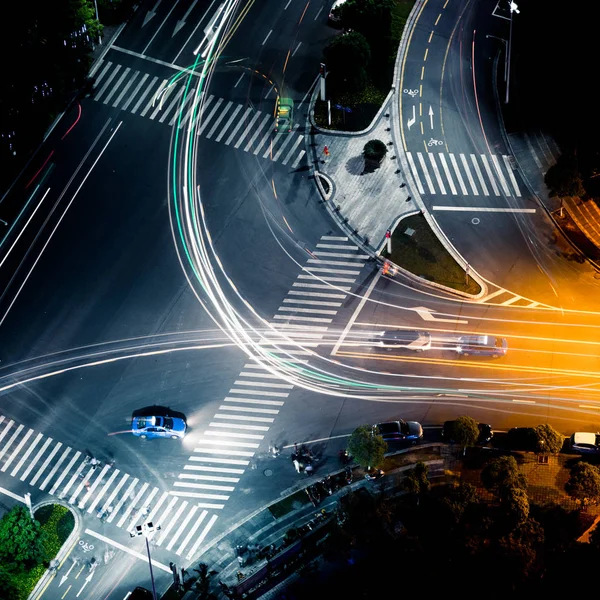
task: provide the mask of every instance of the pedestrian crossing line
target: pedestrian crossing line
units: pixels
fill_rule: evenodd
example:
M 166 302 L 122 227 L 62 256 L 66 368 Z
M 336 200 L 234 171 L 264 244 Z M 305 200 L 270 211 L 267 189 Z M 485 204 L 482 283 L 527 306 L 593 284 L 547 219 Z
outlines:
M 99 493 L 89 506 L 87 510 L 88 514 L 92 512 L 100 502 L 119 474 L 121 470 L 117 469 L 114 469 L 109 478 L 102 488 Z M 87 501 L 85 497 L 83 501 Z
M 132 114 L 136 114 L 137 110 L 139 109 L 143 102 L 151 92 L 153 88 L 160 79 L 155 75 L 150 83 L 145 89 L 134 106 L 131 111 Z
M 317 292 L 310 292 L 294 290 L 290 290 L 287 295 L 301 296 L 305 297 L 322 298 L 339 299 L 343 299 L 347 298 L 347 294 L 336 294 Z
M 513 173 L 512 165 L 510 163 L 510 157 L 503 155 L 502 157 L 509 177 L 514 190 L 517 197 L 521 197 L 521 193 L 518 187 L 518 185 Z
M 321 240 L 336 241 L 348 241 L 349 238 L 344 236 L 321 236 Z
M 229 117 L 229 118 L 224 126 L 215 140 L 216 142 L 220 142 L 223 138 L 227 130 L 243 106 L 241 104 L 237 104 L 233 112 Z
M 275 406 L 283 406 L 285 402 L 281 401 L 269 400 L 248 398 L 240 397 L 225 397 L 223 402 L 231 402 L 242 403 L 257 404 Z M 290 394 L 281 394 L 277 393 L 278 396 L 286 397 Z
M 200 126 L 197 132 L 197 136 L 200 136 L 208 126 L 214 115 L 216 114 L 224 100 L 223 98 L 218 98 L 217 102 L 212 108 L 206 117 L 200 120 Z M 229 108 L 228 104 L 224 112 L 226 113 Z M 224 118 L 225 114 L 220 117 Z
M 19 424 L 17 428 L 9 439 L 8 441 L 0 452 L 0 460 L 10 448 L 17 437 L 24 428 L 23 424 Z
M 43 491 L 46 487 L 64 460 L 65 460 L 71 449 L 69 446 L 63 453 L 58 462 L 54 466 L 43 482 L 38 488 Z M 34 485 L 37 481 L 54 456 L 62 446 L 62 442 L 58 442 L 51 453 L 46 459 L 42 466 L 31 481 L 29 485 Z
M 185 548 L 191 540 L 202 523 L 208 514 L 208 510 L 203 510 L 200 516 L 189 531 L 187 535 L 179 548 L 176 553 L 181 555 Z
M 70 461 L 67 467 L 63 471 L 59 477 L 50 490 L 49 494 L 54 495 L 56 491 L 62 482 L 67 476 L 70 470 L 81 455 L 81 452 L 77 451 L 73 456 Z M 63 497 L 59 495 L 58 498 Z M 80 465 L 79 470 L 82 468 Z M 75 477 L 79 474 L 77 473 Z
M 102 469 L 96 479 L 91 485 L 81 501 L 80 500 L 79 508 L 83 509 L 91 497 L 102 481 L 107 472 L 111 469 L 110 465 L 106 464 Z M 83 489 L 83 482 L 82 482 L 72 503 L 73 503 L 82 491 Z M 89 482 L 89 476 L 88 479 Z
M 225 419 L 234 419 L 250 421 L 256 422 L 273 423 L 275 419 L 267 417 L 257 417 L 240 415 L 226 414 L 221 414 L 217 413 L 214 418 Z
M 128 473 L 124 473 L 119 482 L 115 488 L 104 503 L 101 509 L 103 512 L 110 506 L 112 506 L 112 503 L 121 489 L 130 477 Z M 87 510 L 90 512 L 94 509 L 92 508 Z M 115 471 L 118 472 L 118 470 Z
M 161 534 L 158 538 L 157 543 L 160 546 L 165 541 L 166 537 L 170 532 L 181 515 L 188 505 L 188 501 L 182 501 L 175 514 L 172 519 L 171 518 L 165 527 L 161 527 L 160 535 Z M 178 502 L 178 497 L 173 500 Z M 159 520 L 159 524 L 164 521 Z
M 455 186 L 447 163 L 444 154 L 439 154 L 439 159 L 445 174 L 450 187 L 451 191 L 453 195 L 457 195 L 457 190 Z
M 214 134 L 222 121 L 225 119 L 230 108 L 234 105 L 233 101 L 228 101 L 224 108 L 223 108 L 215 122 L 213 123 L 211 128 L 206 135 L 206 139 L 211 139 Z M 220 105 L 218 101 L 217 106 Z
M 480 155 L 485 170 L 495 195 L 500 197 L 500 192 L 494 177 L 493 176 L 489 163 L 485 155 Z
M 346 286 L 334 286 L 325 284 L 313 283 L 294 282 L 292 285 L 294 287 L 310 288 L 317 289 L 323 289 L 331 291 L 335 290 L 336 291 L 349 291 L 353 288 Z M 288 293 L 292 293 L 291 291 Z
M 185 465 L 183 470 L 190 470 L 208 472 L 226 473 L 237 474 L 242 474 L 246 471 L 243 469 L 238 469 L 219 467 L 202 466 L 192 465 Z M 249 461 L 242 461 L 247 465 Z M 185 476 L 182 473 L 180 476 L 181 477 Z M 195 458 L 194 456 L 190 458 Z M 239 478 L 236 480 L 239 481 Z
M 341 261 L 329 260 L 325 260 L 321 258 L 315 259 L 308 259 L 308 264 L 311 265 L 313 264 L 318 265 L 325 265 L 341 267 L 360 267 L 360 268 L 364 267 L 364 263 L 358 262 Z
M 95 93 L 95 98 L 98 102 L 104 93 L 107 89 L 110 84 L 119 72 L 121 68 L 121 65 L 116 65 L 113 72 L 112 72 L 107 80 L 99 91 Z
M 339 307 L 343 306 L 341 302 L 321 301 L 308 300 L 292 298 L 285 298 L 282 303 L 299 304 L 318 306 L 322 306 Z
M 96 78 L 95 85 L 96 87 L 100 84 L 102 80 L 113 64 L 112 62 L 108 61 L 105 65 L 103 70 L 101 72 Z
M 434 194 L 435 190 L 424 160 L 422 153 L 418 152 L 417 155 L 419 162 L 425 176 L 426 182 L 428 186 L 430 194 Z
M 191 560 L 195 554 L 197 550 L 204 541 L 209 532 L 217 519 L 217 515 L 212 515 L 210 518 L 208 523 L 186 556 L 186 560 Z
M 118 86 L 120 86 L 131 70 L 131 68 L 126 68 L 125 70 L 113 88 L 103 101 L 103 104 L 108 104 L 108 103 L 116 93 L 118 90 Z
M 475 155 L 471 153 L 470 157 L 474 168 L 478 177 L 478 180 L 483 191 L 484 195 L 488 196 L 489 192 L 486 184 L 481 170 L 478 163 Z
M 276 319 L 300 321 L 307 322 L 327 323 L 331 323 L 333 319 L 327 318 L 313 317 L 309 317 L 293 315 L 276 315 L 272 318 Z
M 279 146 L 273 157 L 273 161 L 278 161 L 283 153 L 290 144 L 292 140 L 297 139 L 298 133 L 299 124 L 296 124 L 291 132 L 284 137 L 286 138 L 282 140 L 283 142 Z M 275 139 L 278 141 L 281 136 L 277 136 L 279 137 Z
M 317 243 L 316 248 L 330 249 L 337 250 L 341 249 L 346 250 L 352 250 L 359 251 L 359 248 L 355 245 L 349 245 L 331 244 Z
M 163 107 L 166 103 L 169 97 L 176 87 L 172 84 L 159 89 L 151 101 L 151 108 L 155 109 L 151 113 L 149 119 L 154 120 L 159 113 L 163 111 Z M 141 116 L 144 116 L 143 112 Z
M 442 179 L 433 153 L 427 153 L 432 167 L 441 192 L 445 196 L 447 193 Z
M 246 466 L 249 464 L 249 460 L 231 459 L 225 458 L 203 457 L 191 456 L 190 459 L 192 461 L 217 463 L 222 464 L 235 465 Z M 251 457 L 255 454 L 253 453 L 236 453 L 236 455 L 241 454 L 247 454 Z M 221 454 L 232 454 L 229 452 L 221 452 Z M 207 451 L 201 450 L 193 450 L 199 452 L 205 452 Z
M 320 250 L 316 250 L 312 253 L 318 257 L 331 258 L 364 259 L 368 259 L 369 257 L 368 255 L 362 254 L 337 253 Z
M 208 493 L 212 491 L 231 492 L 235 491 L 235 486 L 227 486 L 211 484 L 189 482 L 187 481 L 177 481 L 172 484 L 176 487 L 192 490 L 202 490 L 203 496 L 200 496 L 206 499 L 219 500 L 228 500 L 230 496 L 228 495 Z
M 112 105 L 113 108 L 117 106 L 121 101 L 129 89 L 135 82 L 137 78 L 140 73 L 136 71 L 133 76 L 129 78 L 126 85 L 119 95 L 118 95 L 116 99 Z M 143 79 L 142 82 L 143 84 Z
M 138 83 L 135 88 L 126 101 L 120 108 L 122 110 L 126 110 L 136 97 L 141 88 L 149 76 L 146 72 Z M 116 107 L 120 101 L 121 97 L 119 97 L 112 106 Z
M 202 446 L 194 449 L 194 452 L 203 453 L 213 453 L 222 454 L 228 456 L 236 456 L 253 457 L 254 453 L 247 450 L 236 450 L 217 448 Z M 220 440 L 207 440 L 206 443 L 209 443 L 214 446 L 223 445 L 228 445 L 235 447 L 257 448 L 259 444 L 251 444 L 235 442 L 228 444 Z
M 204 430 L 203 435 L 211 437 L 225 437 L 243 440 L 260 440 L 264 439 L 265 435 L 245 433 Z M 214 441 L 216 440 L 208 439 L 206 441 L 211 444 L 215 443 L 219 443 L 223 440 Z
M 302 159 L 306 153 L 307 152 L 303 149 L 298 156 L 294 162 L 291 166 L 292 169 L 296 169 L 299 165 Z
M 247 153 L 249 151 L 257 137 L 259 136 L 267 122 L 271 121 L 273 115 L 267 114 L 261 122 L 259 126 L 254 133 L 246 145 L 243 150 Z
M 153 93 L 140 114 L 141 117 L 145 117 L 145 115 L 149 112 L 151 108 L 155 108 L 155 110 L 158 110 L 160 105 L 159 101 L 159 106 L 155 106 L 157 97 L 161 94 L 168 82 L 166 79 L 163 79 L 154 93 Z
M 288 162 L 296 151 L 298 147 L 303 140 L 303 138 L 301 135 L 297 135 L 296 140 L 292 147 L 286 155 L 282 162 L 283 165 L 287 165 Z
M 479 194 L 478 190 L 476 186 L 470 170 L 468 164 L 466 157 L 462 154 L 460 154 L 460 159 L 468 179 L 473 195 L 478 196 Z M 453 154 L 449 154 L 452 163 L 460 185 L 463 195 L 467 195 L 467 191 L 457 163 L 456 159 Z
M 500 167 L 500 164 L 496 155 L 492 155 L 491 158 L 501 185 L 503 191 L 506 196 L 512 195 L 509 189 L 505 178 Z
M 337 314 L 337 311 L 333 310 L 306 308 L 294 306 L 282 306 L 278 308 L 278 311 L 288 311 L 295 312 L 312 314 L 335 315 Z
M 13 478 L 16 476 L 25 462 L 29 456 L 33 451 L 39 442 L 43 437 L 42 433 L 38 433 L 38 434 L 21 459 L 10 474 Z
M 186 117 L 190 114 L 193 109 L 196 97 L 196 93 L 189 93 L 176 110 L 168 123 L 169 127 L 173 127 L 176 121 L 181 117 L 183 123 L 184 119 L 183 115 L 186 110 Z
M 412 153 L 408 152 L 406 154 L 409 165 L 414 178 L 417 185 L 418 190 L 420 194 L 424 194 L 425 192 L 421 181 L 419 177 L 417 168 L 413 158 Z
M 234 137 L 245 123 L 246 123 L 249 116 L 253 109 L 252 107 L 247 107 L 246 110 L 242 116 L 238 121 L 237 125 L 234 128 L 225 142 L 225 145 L 229 145 L 233 140 Z M 240 107 L 241 109 L 241 104 Z
M 188 474 L 184 473 L 177 476 L 181 479 L 191 479 L 199 481 L 217 481 L 225 483 L 238 483 L 241 479 L 237 477 L 228 477 L 212 475 L 208 475 Z M 219 468 L 219 472 L 221 471 Z
M 173 98 L 171 102 L 166 109 L 163 110 L 163 114 L 159 120 L 160 124 L 164 122 L 171 111 L 175 106 L 175 105 L 179 103 L 180 98 L 185 90 L 185 88 L 181 87 L 178 92 Z M 175 114 L 176 116 L 178 111 L 176 111 Z
M 237 423 L 217 422 L 209 422 L 209 427 L 223 428 L 230 429 L 235 429 L 251 431 L 261 431 L 266 432 L 270 429 L 268 426 L 254 425 L 241 424 Z M 234 418 L 236 417 L 230 416 Z
M 165 550 L 171 551 L 173 547 L 179 538 L 185 530 L 191 520 L 198 509 L 198 507 L 196 504 L 192 504 L 188 513 L 185 517 L 183 521 L 178 529 L 167 545 Z
M 130 500 L 134 489 L 139 482 L 139 478 L 134 478 L 130 483 L 125 493 L 118 502 L 114 510 L 107 518 L 107 522 L 111 523 L 119 512 L 122 507 L 128 499 Z M 117 527 L 121 528 L 128 518 L 135 504 L 142 497 L 149 485 L 148 483 L 144 483 L 122 515 L 117 523 Z
M 308 280 L 306 279 L 329 281 L 343 283 L 355 283 L 356 279 L 343 278 L 339 278 L 328 276 L 323 275 L 318 277 L 311 275 L 298 275 L 298 279 Z
M 248 134 L 252 129 L 255 123 L 261 115 L 260 111 L 256 111 L 250 121 L 246 126 L 242 134 L 238 139 L 238 140 L 234 146 L 237 150 L 241 145 Z
M 239 376 L 246 377 L 252 377 L 268 379 L 272 379 L 279 380 L 280 378 L 279 376 L 264 372 L 257 373 L 255 372 L 245 372 L 243 371 L 239 373 Z M 260 369 L 264 370 L 264 367 L 257 365 L 253 365 L 249 368 L 256 367 Z
M 361 271 L 355 271 L 344 269 L 335 268 L 317 267 L 310 266 L 305 268 L 307 272 L 311 272 L 320 273 L 322 272 L 327 273 L 336 273 L 344 275 L 359 275 Z M 325 264 L 324 262 L 320 264 Z
M 18 455 L 21 450 L 26 443 L 29 438 L 34 433 L 33 429 L 29 429 L 24 437 L 17 446 L 10 457 L 9 457 L 0 470 L 1 472 L 5 472 L 7 470 Z
M 263 137 L 259 143 L 256 147 L 253 153 L 256 157 L 260 151 L 260 150 L 266 141 L 270 138 L 272 134 L 271 129 L 272 128 L 268 127 Z
M 275 384 L 260 382 L 240 380 L 236 380 L 233 384 L 237 386 L 241 385 L 263 387 L 272 387 L 278 389 L 292 389 L 294 386 L 290 384 L 280 384 L 282 383 Z M 234 392 L 230 389 L 230 393 Z
M 177 497 L 171 497 L 169 504 L 167 506 L 163 512 L 156 520 L 150 522 L 155 522 L 161 525 L 161 532 L 169 526 L 170 521 L 167 521 L 167 517 L 171 514 L 172 510 L 175 505 L 179 500 Z M 157 531 L 156 529 L 150 533 L 150 537 L 152 538 L 156 537 Z M 160 545 L 160 541 L 157 539 L 157 545 Z M 168 496 L 172 496 L 171 495 L 167 493 Z

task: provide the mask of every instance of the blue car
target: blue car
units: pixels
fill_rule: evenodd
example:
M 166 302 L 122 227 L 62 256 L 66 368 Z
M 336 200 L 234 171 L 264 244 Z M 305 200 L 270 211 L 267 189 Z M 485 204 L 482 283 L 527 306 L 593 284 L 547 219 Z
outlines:
M 170 416 L 138 416 L 132 418 L 132 433 L 136 436 L 145 439 L 161 438 L 182 439 L 185 435 L 187 427 L 186 419 Z

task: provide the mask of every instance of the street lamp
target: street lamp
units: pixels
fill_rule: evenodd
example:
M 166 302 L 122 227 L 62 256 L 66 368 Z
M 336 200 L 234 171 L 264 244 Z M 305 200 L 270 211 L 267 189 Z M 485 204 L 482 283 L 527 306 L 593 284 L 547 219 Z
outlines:
M 520 12 L 516 3 L 510 0 L 509 0 L 510 16 L 510 25 L 508 47 L 507 65 L 508 64 L 506 71 L 507 72 L 506 83 L 506 92 L 505 103 L 508 104 L 509 100 L 510 71 L 511 47 L 512 36 L 513 18 L 513 13 L 519 14 Z
M 96 22 L 97 20 L 99 27 L 100 25 L 100 23 L 98 13 L 97 0 L 94 0 L 95 9 L 96 17 Z M 100 32 L 99 35 L 99 44 L 102 45 L 102 38 Z
M 138 537 L 143 535 L 145 538 L 149 566 L 152 585 L 153 595 L 153 599 L 157 600 L 155 585 L 153 574 L 152 564 L 150 551 L 149 538 L 150 534 L 161 529 L 160 525 L 156 526 L 151 522 L 148 522 L 141 525 L 137 525 L 134 531 L 130 533 L 130 537 Z

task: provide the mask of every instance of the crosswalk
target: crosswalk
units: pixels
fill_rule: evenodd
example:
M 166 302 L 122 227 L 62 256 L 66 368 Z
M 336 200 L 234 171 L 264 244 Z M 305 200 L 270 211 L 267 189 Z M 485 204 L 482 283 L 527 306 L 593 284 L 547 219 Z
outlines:
M 303 138 L 297 123 L 291 133 L 275 135 L 273 131 L 274 119 L 273 112 L 266 113 L 249 106 L 209 95 L 205 97 L 201 109 L 197 108 L 193 91 L 189 89 L 185 95 L 187 84 L 185 78 L 171 81 L 107 61 L 98 66 L 93 97 L 95 101 L 172 127 L 176 125 L 181 129 L 188 126 L 194 126 L 197 135 L 234 148 L 296 169 L 307 153 L 302 147 Z
M 512 157 L 505 155 L 468 154 L 436 153 L 407 152 L 406 156 L 413 176 L 420 194 L 431 194 L 473 196 L 507 196 L 522 197 L 513 171 Z M 426 191 L 424 184 L 428 187 Z
M 159 488 L 109 464 L 91 465 L 86 453 L 0 414 L 0 472 L 67 502 L 88 514 L 112 509 L 105 522 L 131 532 L 140 523 L 150 521 L 162 527 L 151 534 L 153 544 L 191 560 L 198 552 L 247 469 L 253 466 L 257 454 L 282 407 L 294 387 L 266 370 L 262 365 L 251 361 L 245 365 L 214 415 L 198 437 L 194 448 L 170 489 Z M 274 355 L 281 355 L 287 362 L 308 363 L 309 350 L 318 347 L 369 257 L 345 237 L 323 236 L 272 319 L 272 325 L 287 334 L 287 339 L 262 343 Z

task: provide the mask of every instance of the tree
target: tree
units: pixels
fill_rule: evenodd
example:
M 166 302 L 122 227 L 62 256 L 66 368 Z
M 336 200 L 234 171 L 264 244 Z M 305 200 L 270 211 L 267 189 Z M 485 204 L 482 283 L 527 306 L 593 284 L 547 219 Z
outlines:
M 363 467 L 368 467 L 372 466 L 377 467 L 383 462 L 384 456 L 387 449 L 387 444 L 380 435 L 375 433 L 372 427 L 367 425 L 363 425 L 354 430 L 348 441 L 348 451 L 354 458 L 359 465 Z
M 548 169 L 545 175 L 545 182 L 550 190 L 550 196 L 582 198 L 585 194 L 585 190 L 577 161 L 574 155 L 561 155 L 555 164 Z
M 208 565 L 204 563 L 199 563 L 198 568 L 193 570 L 198 574 L 198 578 L 193 588 L 198 591 L 198 600 L 208 600 L 216 597 L 209 592 L 210 582 L 211 578 L 218 573 L 213 570 L 209 570 Z
M 566 492 L 578 502 L 583 509 L 590 505 L 598 504 L 600 500 L 600 471 L 594 466 L 585 462 L 578 462 L 571 470 L 569 479 L 565 485 Z
M 395 0 L 348 0 L 337 9 L 340 16 L 341 22 L 345 29 L 359 32 L 365 36 L 370 43 L 377 42 L 383 39 L 390 38 L 392 18 L 392 11 L 394 6 Z
M 470 483 L 460 483 L 460 484 L 449 489 L 442 500 L 449 508 L 456 523 L 458 523 L 461 519 L 467 507 L 478 502 L 477 488 Z
M 12 574 L 7 570 L 0 565 L 0 597 L 3 600 L 20 600 L 21 596 L 15 584 Z
M 548 453 L 558 453 L 562 449 L 564 442 L 564 436 L 557 431 L 549 424 L 541 424 L 536 427 L 535 430 L 537 438 L 536 446 L 537 452 Z
M 370 47 L 365 37 L 359 33 L 355 31 L 335 37 L 324 50 L 325 61 L 334 81 L 340 84 L 343 82 L 344 91 L 354 91 L 363 89 L 368 81 L 367 70 L 371 56 Z
M 490 490 L 501 500 L 506 499 L 510 493 L 511 488 L 520 488 L 526 491 L 527 485 L 527 479 L 519 470 L 518 465 L 514 457 L 510 456 L 504 456 L 492 460 L 485 466 L 481 473 L 481 480 L 486 489 Z
M 0 563 L 15 564 L 21 566 L 30 566 L 39 564 L 46 558 L 43 546 L 43 539 L 44 535 L 39 522 L 32 519 L 28 510 L 23 506 L 17 506 L 7 513 L 0 519 Z
M 479 436 L 479 427 L 477 422 L 472 417 L 463 415 L 457 418 L 453 425 L 453 437 L 458 444 L 463 447 L 463 455 L 465 452 L 467 447 L 473 446 L 477 443 Z
M 504 503 L 504 506 L 507 511 L 508 518 L 513 522 L 515 526 L 519 526 L 525 522 L 529 518 L 530 507 L 529 500 L 525 489 L 517 487 L 513 487 L 508 490 Z
M 385 156 L 387 152 L 387 147 L 383 141 L 375 139 L 377 140 L 371 140 L 366 143 L 363 149 L 363 155 L 366 161 L 372 161 L 378 164 L 382 161 Z
M 424 462 L 420 461 L 415 464 L 415 467 L 408 472 L 404 479 L 404 486 L 407 491 L 416 495 L 417 499 L 417 505 L 419 505 L 422 496 L 430 490 L 430 483 L 428 479 L 428 467 Z

